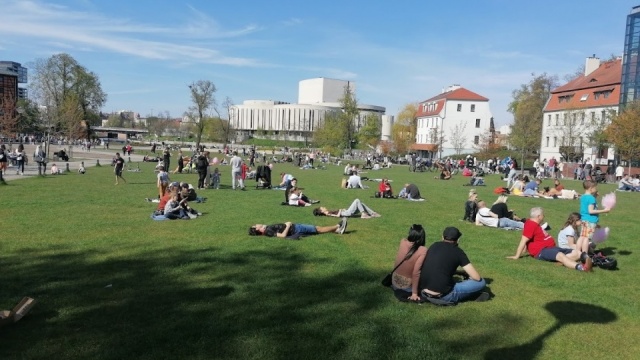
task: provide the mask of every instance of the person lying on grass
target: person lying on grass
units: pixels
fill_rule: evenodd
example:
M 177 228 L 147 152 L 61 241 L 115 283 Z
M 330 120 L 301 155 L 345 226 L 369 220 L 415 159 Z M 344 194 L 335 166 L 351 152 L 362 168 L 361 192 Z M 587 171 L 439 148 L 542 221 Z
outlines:
M 586 252 L 582 252 L 576 249 L 564 249 L 556 246 L 555 239 L 546 232 L 540 225 L 544 218 L 543 208 L 535 207 L 530 210 L 530 217 L 524 225 L 521 240 L 517 248 L 515 255 L 506 258 L 516 260 L 520 258 L 526 249 L 531 256 L 539 260 L 554 262 L 558 262 L 568 268 L 586 272 L 592 271 L 592 261 Z
M 347 209 L 330 210 L 325 207 L 320 207 L 313 210 L 314 216 L 321 216 L 344 217 L 349 217 L 360 214 L 360 217 L 364 219 L 368 218 L 377 217 L 381 216 L 358 199 L 355 199 Z
M 290 222 L 275 224 L 271 225 L 259 224 L 252 225 L 249 229 L 248 234 L 251 236 L 262 236 L 283 238 L 298 239 L 303 236 L 331 233 L 343 234 L 345 232 L 347 225 L 347 218 L 342 218 L 339 224 L 332 226 L 318 226 L 306 224 L 297 224 Z
M 507 229 L 517 229 L 521 230 L 524 228 L 524 224 L 521 222 L 513 220 L 507 217 L 501 217 L 497 214 L 491 211 L 487 206 L 485 201 L 478 201 L 478 211 L 476 217 L 475 225 Z

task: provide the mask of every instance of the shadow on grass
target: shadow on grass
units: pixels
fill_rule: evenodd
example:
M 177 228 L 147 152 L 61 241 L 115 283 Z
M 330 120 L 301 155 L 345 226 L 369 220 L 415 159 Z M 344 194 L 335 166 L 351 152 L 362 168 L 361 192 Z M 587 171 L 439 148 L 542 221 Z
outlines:
M 513 347 L 501 348 L 488 351 L 485 355 L 485 359 L 534 359 L 544 346 L 544 341 L 549 337 L 566 325 L 588 323 L 605 324 L 616 320 L 618 315 L 607 309 L 599 306 L 571 301 L 555 301 L 547 304 L 545 307 L 556 319 L 555 324 L 545 332 L 539 335 L 528 343 Z
M 470 323 L 452 314 L 441 320 L 425 320 L 423 312 L 438 311 L 436 307 L 397 303 L 390 292 L 378 285 L 381 276 L 354 263 L 345 270 L 335 270 L 332 258 L 309 257 L 291 252 L 289 246 L 266 250 L 249 249 L 234 254 L 213 246 L 190 251 L 175 247 L 141 252 L 133 245 L 119 249 L 125 254 L 117 257 L 110 253 L 96 250 L 78 251 L 62 246 L 26 249 L 18 256 L 0 256 L 3 272 L 3 302 L 17 302 L 22 295 L 36 298 L 38 302 L 29 315 L 17 323 L 0 331 L 0 358 L 126 359 L 227 358 L 413 358 L 420 357 L 446 359 L 469 358 L 501 346 L 496 335 L 506 324 L 524 326 L 518 317 L 508 316 L 494 320 L 492 328 L 475 337 L 466 336 L 464 330 Z M 581 309 L 582 304 L 560 303 L 550 307 L 557 316 L 578 314 L 576 319 L 560 317 L 557 327 L 583 319 L 606 319 L 597 309 Z M 497 354 L 536 350 L 553 329 L 531 343 L 515 349 L 501 349 Z M 441 337 L 442 328 L 460 332 L 461 336 L 451 339 Z M 415 329 L 410 334 L 416 338 L 407 339 L 406 326 Z M 309 267 L 328 271 L 309 271 Z M 477 311 L 470 305 L 467 311 Z

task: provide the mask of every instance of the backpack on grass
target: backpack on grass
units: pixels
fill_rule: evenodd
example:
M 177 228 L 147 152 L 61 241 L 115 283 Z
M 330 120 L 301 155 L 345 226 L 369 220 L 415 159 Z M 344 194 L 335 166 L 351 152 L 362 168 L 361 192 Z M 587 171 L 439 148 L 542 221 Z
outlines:
M 617 261 L 616 259 L 612 257 L 607 257 L 600 252 L 593 255 L 592 256 L 593 265 L 606 270 L 613 270 L 617 268 Z

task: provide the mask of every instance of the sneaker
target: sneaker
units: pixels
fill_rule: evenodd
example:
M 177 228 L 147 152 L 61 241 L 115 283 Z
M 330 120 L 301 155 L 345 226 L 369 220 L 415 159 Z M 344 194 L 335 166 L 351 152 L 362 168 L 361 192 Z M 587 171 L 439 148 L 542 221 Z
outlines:
M 346 232 L 347 224 L 347 218 L 345 217 L 343 217 L 340 223 L 340 225 L 338 229 L 338 233 L 340 234 L 344 234 L 345 230 Z
M 321 202 L 318 200 L 313 200 L 312 199 L 311 204 L 316 204 Z
M 477 298 L 474 301 L 478 302 L 482 302 L 486 301 L 490 299 L 490 294 L 487 292 L 481 292 Z
M 382 216 L 378 213 L 373 213 L 372 212 L 371 217 L 378 218 Z
M 593 262 L 591 258 L 589 257 L 587 257 L 582 267 L 582 270 L 586 272 L 591 272 L 592 270 Z
M 198 211 L 197 216 L 202 216 L 202 214 L 203 213 L 199 212 Z
M 368 219 L 372 217 L 372 216 L 369 215 L 365 213 L 362 213 L 361 216 L 362 219 Z
M 546 223 L 541 224 L 541 228 L 544 230 L 551 230 L 551 227 L 547 224 L 549 223 L 544 222 Z
M 194 219 L 197 218 L 197 215 L 190 212 L 187 212 L 187 214 L 190 219 Z

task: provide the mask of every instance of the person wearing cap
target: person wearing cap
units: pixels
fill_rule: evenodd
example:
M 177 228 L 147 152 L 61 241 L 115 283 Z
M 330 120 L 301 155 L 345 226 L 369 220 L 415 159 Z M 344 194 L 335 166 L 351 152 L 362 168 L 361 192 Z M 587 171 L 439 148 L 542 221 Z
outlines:
M 516 260 L 520 258 L 526 249 L 531 256 L 539 260 L 554 262 L 558 262 L 568 268 L 586 272 L 590 272 L 592 268 L 592 260 L 587 254 L 576 249 L 564 249 L 557 246 L 553 237 L 546 232 L 540 224 L 544 218 L 543 208 L 535 207 L 530 210 L 530 218 L 525 222 L 522 236 L 515 255 L 506 258 Z
M 455 304 L 467 300 L 485 301 L 489 299 L 489 294 L 483 291 L 486 285 L 485 281 L 471 263 L 464 251 L 458 245 L 458 241 L 462 234 L 456 227 L 448 227 L 443 231 L 442 241 L 432 244 L 428 249 L 421 272 L 419 286 L 423 298 L 428 301 L 434 299 L 443 304 Z M 457 283 L 454 278 L 458 267 L 462 267 L 468 278 Z

